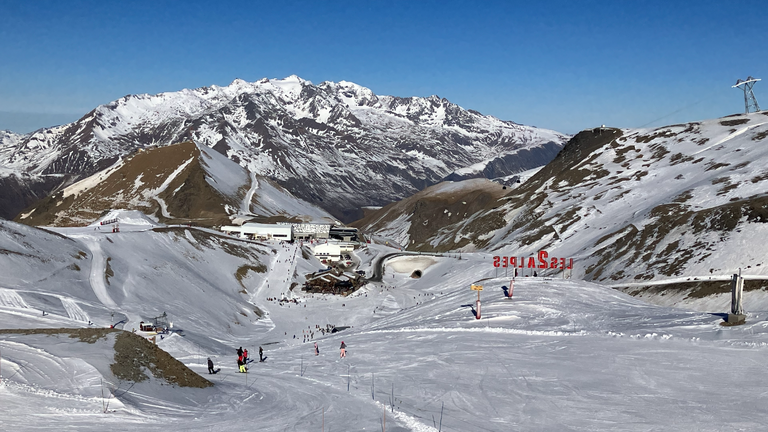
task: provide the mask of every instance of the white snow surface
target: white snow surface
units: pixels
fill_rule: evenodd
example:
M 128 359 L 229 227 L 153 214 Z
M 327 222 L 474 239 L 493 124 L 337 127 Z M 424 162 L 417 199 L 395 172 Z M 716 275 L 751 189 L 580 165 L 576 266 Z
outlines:
M 243 241 L 189 228 L 102 233 L 89 228 L 63 230 L 64 236 L 0 220 L 0 251 L 0 291 L 0 328 L 80 327 L 117 325 L 129 329 L 166 311 L 176 331 L 157 344 L 216 385 L 205 390 L 163 385 L 158 379 L 134 385 L 117 381 L 111 373 L 113 335 L 92 345 L 64 336 L 5 334 L 0 337 L 0 429 L 5 430 L 81 430 L 203 431 L 257 427 L 260 431 L 311 430 L 380 430 L 386 414 L 386 431 L 434 431 L 441 418 L 444 431 L 571 430 L 761 430 L 768 419 L 764 382 L 768 377 L 764 364 L 768 343 L 768 299 L 746 292 L 747 325 L 723 328 L 719 308 L 705 313 L 650 305 L 601 285 L 581 281 L 546 278 L 517 278 L 511 299 L 504 297 L 502 288 L 512 282 L 490 265 L 491 255 L 478 253 L 438 256 L 398 256 L 385 263 L 382 283 L 370 283 L 347 297 L 303 293 L 291 283 L 303 283 L 304 275 L 323 266 L 313 258 L 305 259 L 299 245 Z M 371 243 L 353 253 L 369 276 L 375 260 L 398 250 Z M 235 348 L 243 346 L 256 358 L 261 345 L 267 361 L 251 363 L 249 374 L 235 373 Z M 233 276 L 241 265 L 265 264 L 267 272 L 247 272 L 240 285 Z M 469 290 L 470 284 L 483 284 L 481 320 L 472 314 L 477 292 Z M 322 335 L 314 325 L 351 326 L 338 333 Z M 214 376 L 206 374 L 206 357 L 211 357 L 222 372 Z M 348 347 L 346 359 L 338 359 L 342 339 Z M 113 276 L 99 279 L 105 273 L 108 257 Z M 415 268 L 423 271 L 421 279 L 409 278 Z M 311 342 L 318 342 L 321 355 L 315 356 Z M 308 343 L 302 338 L 314 330 Z

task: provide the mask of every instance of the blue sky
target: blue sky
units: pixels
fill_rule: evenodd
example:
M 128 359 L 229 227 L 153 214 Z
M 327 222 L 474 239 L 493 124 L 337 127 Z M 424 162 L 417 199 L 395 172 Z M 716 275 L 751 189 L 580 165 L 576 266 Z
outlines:
M 768 45 L 765 38 L 768 9 L 757 2 L 738 5 L 715 1 L 500 1 L 361 1 L 223 2 L 168 1 L 126 2 L 100 1 L 0 1 L 0 128 L 20 132 L 76 120 L 93 108 L 128 94 L 153 93 L 229 83 L 234 79 L 282 78 L 294 74 L 313 82 L 350 80 L 378 93 L 405 97 L 438 95 L 464 107 L 503 119 L 570 133 L 601 124 L 620 127 L 659 126 L 744 112 L 743 94 L 730 86 L 748 75 L 767 79 L 755 86 L 755 95 L 768 109 Z

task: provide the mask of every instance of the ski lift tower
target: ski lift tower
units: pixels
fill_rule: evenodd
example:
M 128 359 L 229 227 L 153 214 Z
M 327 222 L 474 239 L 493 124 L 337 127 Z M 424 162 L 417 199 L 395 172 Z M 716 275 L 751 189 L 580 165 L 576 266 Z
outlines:
M 745 80 L 738 79 L 736 83 L 732 88 L 740 88 L 744 91 L 745 107 L 745 114 L 748 114 L 750 111 L 750 107 L 754 107 L 754 112 L 759 112 L 760 108 L 757 101 L 752 89 L 755 83 L 762 80 L 750 76 Z

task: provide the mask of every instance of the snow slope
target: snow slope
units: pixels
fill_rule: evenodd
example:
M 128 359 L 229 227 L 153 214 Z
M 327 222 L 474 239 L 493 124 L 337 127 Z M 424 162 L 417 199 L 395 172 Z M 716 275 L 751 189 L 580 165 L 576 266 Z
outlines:
M 418 210 L 423 214 L 433 214 L 429 224 L 424 222 L 415 229 L 408 207 L 402 216 L 396 212 L 390 213 L 386 227 L 373 226 L 374 230 L 383 229 L 401 239 L 408 232 L 411 250 L 464 251 L 493 251 L 496 256 L 527 258 L 546 250 L 550 256 L 575 258 L 574 277 L 625 284 L 679 278 L 732 275 L 742 268 L 747 275 L 768 277 L 768 265 L 762 244 L 768 234 L 768 176 L 764 167 L 768 159 L 768 118 L 764 112 L 651 129 L 626 129 L 600 128 L 582 131 L 569 142 L 553 161 L 499 199 L 490 200 L 480 209 L 454 219 L 432 224 L 436 215 L 448 206 L 440 201 L 432 208 L 424 205 Z M 561 269 L 544 269 L 543 274 L 558 274 Z M 467 195 L 471 194 L 471 184 L 463 183 Z
M 441 426 L 444 431 L 557 430 L 760 430 L 766 422 L 763 361 L 768 345 L 768 302 L 749 292 L 744 295 L 749 323 L 738 327 L 720 327 L 722 309 L 703 313 L 649 305 L 604 286 L 583 281 L 546 278 L 517 278 L 511 299 L 504 297 L 502 288 L 511 282 L 490 265 L 491 254 L 475 253 L 391 258 L 384 263 L 383 283 L 370 283 L 350 296 L 306 295 L 291 286 L 321 265 L 302 250 L 313 245 L 260 244 L 219 237 L 198 229 L 171 228 L 103 234 L 89 228 L 61 230 L 68 238 L 5 222 L 0 249 L 18 252 L 0 255 L 0 328 L 89 326 L 67 316 L 60 308 L 43 317 L 40 312 L 43 296 L 63 296 L 82 306 L 96 326 L 107 326 L 120 318 L 128 329 L 150 316 L 166 310 L 179 331 L 158 341 L 158 345 L 207 378 L 205 359 L 210 356 L 222 372 L 211 377 L 214 388 L 194 389 L 166 386 L 153 382 L 133 388 L 112 378 L 107 370 L 113 352 L 106 341 L 81 350 L 82 343 L 62 338 L 24 335 L 0 336 L 0 402 L 5 409 L 0 421 L 3 429 L 37 429 L 118 430 L 201 430 L 253 427 L 266 431 L 303 430 L 381 430 L 385 414 L 387 431 L 434 431 Z M 49 283 L 29 283 L 5 273 L 14 266 L 20 274 L 33 274 L 43 268 L 34 246 L 47 242 L 51 256 L 66 256 L 68 251 L 88 250 L 95 241 L 112 264 L 107 288 L 114 307 L 90 290 L 89 272 L 82 276 L 80 291 Z M 398 250 L 374 243 L 354 252 L 369 275 L 378 260 Z M 241 345 L 255 357 L 261 345 L 268 360 L 251 363 L 248 375 L 235 373 L 234 350 Z M 481 283 L 482 319 L 476 320 L 472 312 L 476 295 L 468 286 Z M 99 381 L 114 394 L 108 414 L 103 412 Z M 267 272 L 248 270 L 240 281 L 234 276 L 242 265 L 265 265 Z M 349 327 L 338 333 L 322 334 L 316 326 Z M 341 340 L 349 347 L 347 359 L 338 359 Z M 315 357 L 311 342 L 318 342 L 321 354 Z M 423 272 L 419 280 L 409 277 L 416 268 Z M 86 251 L 91 266 L 102 266 Z

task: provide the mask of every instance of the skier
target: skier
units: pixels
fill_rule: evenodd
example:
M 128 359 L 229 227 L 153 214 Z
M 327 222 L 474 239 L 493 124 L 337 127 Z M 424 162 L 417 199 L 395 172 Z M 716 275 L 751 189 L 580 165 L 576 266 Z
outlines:
M 237 353 L 238 357 L 242 357 L 243 353 L 243 350 L 241 346 L 239 349 L 238 347 Z
M 209 356 L 207 359 L 207 361 L 209 374 L 213 374 L 215 373 L 214 369 L 214 365 Z
M 263 362 L 264 361 L 263 354 L 263 350 L 261 346 L 260 345 L 259 350 L 260 362 Z
M 346 345 L 342 340 L 340 347 L 340 358 L 345 358 L 346 356 Z
M 246 363 L 248 362 L 248 352 L 246 348 L 243 352 L 243 362 Z
M 315 354 L 316 356 L 319 355 L 319 348 L 317 342 L 315 342 L 314 345 Z

